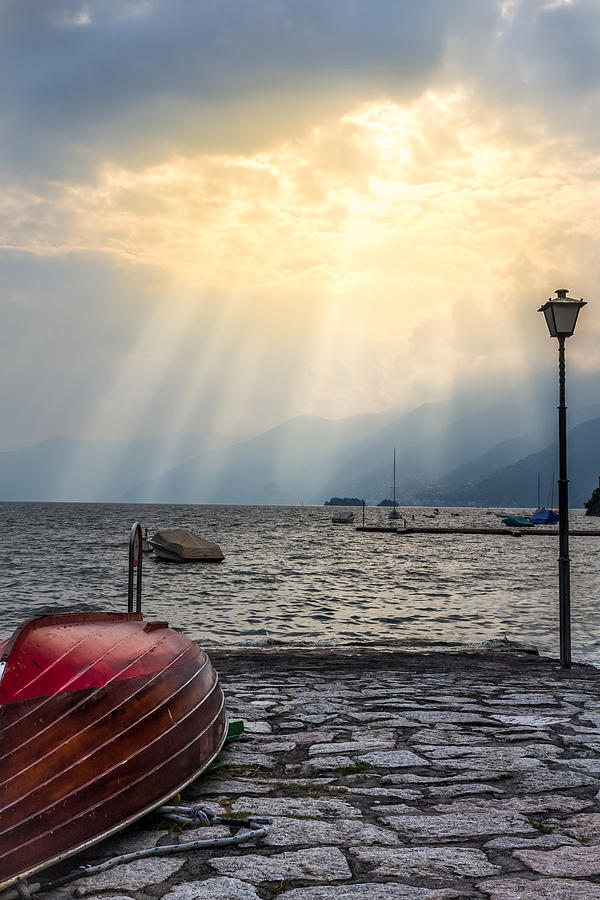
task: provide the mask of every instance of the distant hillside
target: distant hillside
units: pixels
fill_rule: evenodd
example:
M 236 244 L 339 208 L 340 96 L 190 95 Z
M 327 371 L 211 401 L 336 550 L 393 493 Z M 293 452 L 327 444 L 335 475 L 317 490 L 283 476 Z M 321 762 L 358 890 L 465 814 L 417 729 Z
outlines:
M 97 441 L 77 441 L 61 438 L 50 440 L 17 450 L 0 452 L 0 500 L 39 501 L 113 501 L 118 499 L 128 487 L 143 475 L 157 474 L 172 466 L 174 461 L 180 462 L 198 454 L 206 446 L 205 439 L 198 435 L 184 435 L 173 440 L 147 439 L 119 442 Z
M 366 497 L 373 503 L 390 494 L 392 482 L 392 448 L 396 446 L 397 499 L 401 505 L 438 505 L 442 501 L 431 498 L 432 487 L 440 483 L 452 489 L 495 471 L 499 467 L 518 460 L 523 454 L 539 448 L 549 440 L 552 429 L 551 417 L 541 421 L 535 431 L 518 435 L 519 416 L 515 414 L 515 402 L 510 400 L 489 407 L 458 410 L 453 417 L 448 417 L 448 410 L 436 404 L 423 407 L 387 425 L 341 456 L 332 490 Z M 505 440 L 507 434 L 515 435 L 511 441 Z M 523 417 L 529 429 L 531 424 Z
M 535 506 L 538 472 L 542 473 L 543 501 L 554 470 L 557 474 L 556 412 L 550 389 L 542 404 L 528 385 L 508 397 L 463 395 L 446 402 L 429 403 L 407 412 L 396 410 L 331 420 L 309 415 L 296 417 L 251 439 L 231 446 L 211 446 L 209 435 L 187 435 L 169 440 L 141 440 L 125 442 L 81 442 L 59 439 L 18 450 L 0 453 L 0 500 L 70 500 L 187 503 L 272 504 L 322 504 L 327 497 L 364 497 L 367 503 L 376 504 L 392 494 L 392 458 L 396 448 L 396 499 L 401 506 L 417 505 Z M 600 471 L 599 440 L 600 404 L 589 403 L 589 391 L 581 391 L 582 409 L 569 410 L 571 428 L 569 455 L 572 504 L 581 506 L 595 488 Z M 582 425 L 582 412 L 591 413 Z
M 156 502 L 257 504 L 266 503 L 278 504 L 323 503 L 323 498 L 343 493 L 324 489 L 336 480 L 339 456 L 343 455 L 347 446 L 352 446 L 396 414 L 387 412 L 375 415 L 350 417 L 342 420 L 329 420 L 315 416 L 300 416 L 245 442 L 214 452 L 208 452 L 172 469 L 160 477 L 134 484 L 123 496 L 124 500 L 144 500 Z
M 535 507 L 537 498 L 537 474 L 541 472 L 544 483 L 549 484 L 553 473 L 558 480 L 558 445 L 555 441 L 538 452 L 529 455 L 513 464 L 501 468 L 474 484 L 458 486 L 438 495 L 443 505 L 469 505 L 478 506 Z M 568 453 L 569 501 L 571 507 L 582 507 L 597 485 L 600 472 L 600 417 L 573 427 L 568 433 L 567 441 Z M 558 504 L 558 498 L 556 490 L 553 498 Z M 544 495 L 542 502 L 547 501 Z
M 401 505 L 421 505 L 442 478 L 445 492 L 460 488 L 472 474 L 486 475 L 502 465 L 516 461 L 521 453 L 543 446 L 552 431 L 552 409 L 534 432 L 506 442 L 505 437 L 516 432 L 515 402 L 514 398 L 489 406 L 465 406 L 452 408 L 438 403 L 424 405 L 407 413 L 396 412 L 334 421 L 308 416 L 293 419 L 253 439 L 216 452 L 204 453 L 159 476 L 133 485 L 121 499 L 163 502 L 321 504 L 326 496 L 364 496 L 368 503 L 377 503 L 391 493 L 393 450 L 396 446 L 397 498 Z M 520 419 L 530 427 L 529 419 L 523 414 Z

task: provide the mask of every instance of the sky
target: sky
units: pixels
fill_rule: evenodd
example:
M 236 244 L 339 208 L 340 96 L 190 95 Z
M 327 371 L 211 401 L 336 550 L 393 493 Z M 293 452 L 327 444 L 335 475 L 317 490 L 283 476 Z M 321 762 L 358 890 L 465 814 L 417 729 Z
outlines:
M 254 434 L 298 414 L 314 414 L 334 418 L 443 399 L 466 387 L 483 393 L 556 375 L 556 350 L 536 309 L 559 287 L 589 301 L 567 350 L 570 370 L 600 375 L 600 297 L 596 296 L 600 256 L 600 5 L 594 0 L 217 0 L 0 0 L 0 366 L 0 450 L 61 436 L 93 440 L 203 432 L 216 441 Z

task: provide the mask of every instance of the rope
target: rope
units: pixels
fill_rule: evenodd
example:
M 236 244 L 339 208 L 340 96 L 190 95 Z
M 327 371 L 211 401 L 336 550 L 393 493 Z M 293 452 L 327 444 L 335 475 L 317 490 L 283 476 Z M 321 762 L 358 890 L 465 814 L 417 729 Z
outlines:
M 211 826 L 222 824 L 249 829 L 250 830 L 227 837 L 190 841 L 142 849 L 118 856 L 96 865 L 79 867 L 76 871 L 58 880 L 38 886 L 29 886 L 42 890 L 47 890 L 61 886 L 80 878 L 89 877 L 108 870 L 118 865 L 153 856 L 161 856 L 210 847 L 216 847 L 241 844 L 252 839 L 261 839 L 266 835 L 273 820 L 268 817 L 249 816 L 244 818 L 237 818 L 216 815 L 208 806 L 198 804 L 191 806 L 167 806 L 159 807 L 157 812 L 170 820 L 188 825 Z M 83 896 L 79 889 L 75 889 L 75 896 Z

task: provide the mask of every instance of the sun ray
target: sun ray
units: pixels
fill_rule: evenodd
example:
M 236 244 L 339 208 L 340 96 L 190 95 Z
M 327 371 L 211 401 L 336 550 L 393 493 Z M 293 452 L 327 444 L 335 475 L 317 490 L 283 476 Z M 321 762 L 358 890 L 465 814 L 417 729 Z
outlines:
M 551 280 L 593 287 L 597 209 L 600 199 L 596 155 L 572 138 L 557 139 L 540 121 L 520 122 L 516 130 L 463 87 L 425 92 L 409 103 L 371 102 L 324 120 L 302 136 L 248 153 L 196 153 L 137 168 L 104 164 L 93 183 L 55 184 L 51 198 L 15 188 L 0 208 L 8 239 L 2 243 L 41 256 L 93 253 L 130 269 L 153 264 L 166 280 L 161 302 L 152 303 L 126 359 L 105 386 L 104 398 L 80 425 L 83 436 L 148 427 L 154 404 L 166 430 L 165 466 L 176 449 L 175 434 L 192 426 L 221 431 L 228 421 L 236 421 L 239 434 L 284 417 L 307 411 L 330 417 L 420 402 L 448 395 L 467 383 L 491 386 L 500 371 L 517 385 L 539 368 L 534 352 L 538 323 L 531 310 Z M 572 364 L 598 368 L 600 325 L 591 311 L 588 342 L 573 349 Z M 135 396 L 130 385 L 142 380 L 143 396 Z M 503 326 L 498 328 L 498 301 L 503 305 Z

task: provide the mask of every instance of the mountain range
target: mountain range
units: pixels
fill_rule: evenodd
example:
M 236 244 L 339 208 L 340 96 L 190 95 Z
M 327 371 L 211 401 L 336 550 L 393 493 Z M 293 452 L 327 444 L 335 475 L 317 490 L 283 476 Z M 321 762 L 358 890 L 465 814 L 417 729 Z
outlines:
M 228 446 L 212 444 L 209 436 L 198 433 L 172 438 L 123 441 L 80 441 L 58 438 L 18 450 L 0 452 L 0 499 L 26 501 L 156 502 L 167 503 L 320 504 L 332 496 L 358 496 L 373 504 L 392 495 L 392 453 L 396 448 L 396 496 L 400 505 L 534 507 L 537 502 L 537 481 L 540 473 L 545 503 L 558 474 L 557 421 L 551 395 L 532 403 L 531 389 L 505 396 L 479 398 L 474 393 L 443 402 L 425 404 L 408 412 L 395 410 L 331 420 L 315 416 L 298 416 L 251 439 Z M 600 472 L 600 409 L 594 385 L 581 392 L 580 406 L 569 410 L 569 455 L 570 505 L 581 507 L 597 485 Z

